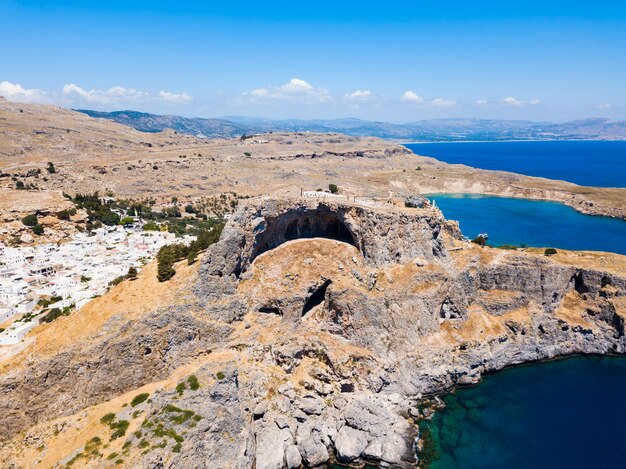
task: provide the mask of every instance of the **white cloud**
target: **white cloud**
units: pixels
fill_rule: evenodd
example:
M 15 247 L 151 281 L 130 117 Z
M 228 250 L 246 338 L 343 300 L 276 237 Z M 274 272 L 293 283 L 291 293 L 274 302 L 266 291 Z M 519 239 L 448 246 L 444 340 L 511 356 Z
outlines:
M 520 107 L 528 105 L 537 105 L 541 103 L 541 100 L 536 98 L 529 100 L 530 101 L 520 100 L 510 96 L 501 100 L 502 104 L 507 106 Z
M 283 85 L 280 88 L 282 92 L 289 93 L 307 93 L 313 91 L 314 87 L 306 81 L 296 78 L 292 78 L 288 83 Z
M 418 95 L 413 91 L 409 90 L 406 90 L 401 97 L 401 100 L 406 102 L 415 103 L 423 103 L 425 99 Z
M 485 106 L 489 104 L 489 101 L 484 99 L 480 99 L 476 101 L 476 105 L 481 106 Z
M 430 103 L 432 106 L 437 107 L 447 108 L 448 107 L 452 107 L 456 106 L 457 103 L 455 101 L 442 98 L 434 98 Z
M 0 95 L 12 101 L 38 103 L 54 103 L 69 106 L 87 104 L 96 106 L 100 105 L 121 106 L 130 105 L 139 103 L 162 102 L 173 104 L 188 102 L 194 99 L 186 93 L 174 93 L 167 91 L 161 91 L 155 95 L 137 89 L 115 86 L 105 90 L 87 90 L 73 83 L 64 85 L 60 92 L 50 92 L 37 89 L 27 89 L 18 84 L 14 84 L 3 80 L 0 84 Z
M 64 86 L 62 92 L 63 97 L 72 100 L 81 100 L 89 103 L 98 104 L 120 104 L 130 102 L 146 101 L 151 99 L 150 94 L 146 92 L 137 90 L 133 88 L 127 88 L 120 86 L 111 87 L 107 90 L 86 90 L 77 85 L 72 83 Z
M 32 88 L 30 89 L 22 87 L 20 84 L 16 84 L 6 81 L 2 81 L 0 84 L 0 95 L 11 101 L 31 103 L 45 103 L 49 101 L 46 92 L 41 90 Z
M 372 93 L 368 90 L 355 90 L 354 92 L 346 94 L 345 98 L 349 100 L 367 100 L 371 98 L 372 97 Z
M 277 86 L 270 86 L 254 89 L 249 92 L 240 94 L 240 99 L 258 101 L 281 101 L 279 100 L 309 103 L 322 103 L 331 101 L 332 97 L 326 89 L 319 87 L 315 87 L 304 80 L 297 78 L 292 78 L 288 83 Z
M 501 100 L 502 104 L 509 106 L 522 106 L 525 104 L 524 101 L 519 100 L 513 97 L 507 97 Z
M 167 102 L 176 103 L 190 102 L 193 98 L 186 93 L 179 93 L 179 94 L 166 91 L 160 91 L 158 95 L 161 99 Z

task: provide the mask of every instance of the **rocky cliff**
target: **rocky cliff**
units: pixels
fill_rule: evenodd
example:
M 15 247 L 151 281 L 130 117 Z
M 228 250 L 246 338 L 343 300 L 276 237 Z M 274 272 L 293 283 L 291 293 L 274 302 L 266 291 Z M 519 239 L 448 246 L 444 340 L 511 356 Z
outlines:
M 132 467 L 234 467 L 280 468 L 315 467 L 332 460 L 348 463 L 371 461 L 383 467 L 410 467 L 417 464 L 415 446 L 419 438 L 418 405 L 425 396 L 479 380 L 483 373 L 515 364 L 577 353 L 625 353 L 626 267 L 623 256 L 561 253 L 550 258 L 535 253 L 484 248 L 460 240 L 457 226 L 444 220 L 436 208 L 413 209 L 384 204 L 358 204 L 335 200 L 252 200 L 230 219 L 219 242 L 209 248 L 198 271 L 177 294 L 186 300 L 175 307 L 157 306 L 142 318 L 125 319 L 123 315 L 110 319 L 102 329 L 64 351 L 45 357 L 34 356 L 0 377 L 2 436 L 7 443 L 1 454 L 4 465 L 29 463 L 36 457 L 49 462 L 105 467 L 108 448 L 89 451 L 89 437 L 108 440 L 108 427 L 99 421 L 108 411 L 131 426 L 125 436 L 107 443 Z M 60 458 L 47 449 L 33 452 L 38 443 L 50 449 L 60 437 L 75 443 Z M 124 406 L 141 390 L 150 391 L 150 399 L 135 406 Z

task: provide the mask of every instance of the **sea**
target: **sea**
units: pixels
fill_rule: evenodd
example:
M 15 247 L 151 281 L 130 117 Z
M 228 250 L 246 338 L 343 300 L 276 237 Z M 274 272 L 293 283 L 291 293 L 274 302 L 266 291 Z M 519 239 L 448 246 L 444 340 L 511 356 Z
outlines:
M 581 185 L 603 187 L 626 187 L 626 141 L 530 141 L 526 142 L 471 142 L 406 144 L 406 146 L 417 154 L 433 157 L 446 163 L 467 165 L 483 169 L 508 171 L 531 176 L 563 180 Z
M 492 246 L 512 245 L 516 246 L 549 247 L 576 250 L 609 251 L 626 255 L 626 220 L 607 217 L 585 215 L 564 204 L 554 202 L 469 194 L 438 194 L 426 196 L 435 202 L 447 219 L 457 220 L 464 235 L 472 239 L 483 232 L 489 235 L 488 243 Z
M 421 467 L 434 469 L 549 468 L 609 468 L 626 467 L 626 398 L 626 357 L 575 357 L 556 361 L 515 367 L 489 375 L 478 385 L 459 389 L 443 397 L 446 405 L 423 430 L 428 440 Z M 447 218 L 459 220 L 462 231 L 468 238 L 487 231 L 490 245 L 524 245 L 568 249 L 606 251 L 626 254 L 626 221 L 582 214 L 560 203 L 488 196 L 443 194 L 432 196 Z M 450 163 L 460 163 L 479 168 L 511 171 L 527 175 L 566 180 L 577 184 L 606 187 L 626 187 L 626 142 L 535 142 L 451 143 L 406 145 L 415 152 Z
M 431 196 L 447 218 L 459 221 L 461 230 L 466 237 L 473 238 L 480 233 L 488 233 L 490 245 L 520 245 L 580 250 L 608 251 L 626 254 L 626 221 L 607 217 L 584 215 L 561 203 L 510 198 L 464 194 L 438 194 Z M 407 144 L 406 146 L 418 154 L 433 157 L 448 163 L 458 163 L 483 169 L 505 170 L 533 176 L 564 180 L 582 185 L 606 187 L 626 187 L 626 141 L 532 141 L 528 142 L 471 142 Z
M 626 468 L 626 403 L 623 396 L 626 385 L 626 357 L 591 357 L 587 356 L 516 367 L 485 376 L 481 384 L 473 387 L 461 388 L 443 398 L 447 408 L 435 414 L 432 421 L 422 425 L 421 430 L 429 442 L 428 451 L 423 454 L 424 461 L 420 467 L 434 469 L 477 469 L 516 468 L 558 469 Z

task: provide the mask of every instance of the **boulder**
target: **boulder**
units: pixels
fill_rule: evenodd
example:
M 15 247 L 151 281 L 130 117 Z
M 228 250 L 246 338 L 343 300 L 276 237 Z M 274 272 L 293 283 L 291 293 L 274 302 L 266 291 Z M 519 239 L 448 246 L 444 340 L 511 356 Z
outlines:
M 339 431 L 335 439 L 335 446 L 338 460 L 341 462 L 350 462 L 360 457 L 363 451 L 368 446 L 368 440 L 365 433 L 361 431 L 348 426 L 344 425 Z
M 257 454 L 256 459 L 256 469 L 283 469 L 285 465 L 285 455 L 287 447 L 291 445 L 293 440 L 291 434 L 288 429 L 281 429 L 273 423 L 262 427 L 257 430 L 256 441 Z
M 302 458 L 297 446 L 295 445 L 291 445 L 287 447 L 285 454 L 286 463 L 288 468 L 291 469 L 299 468 L 302 464 Z
M 299 406 L 301 410 L 305 413 L 309 415 L 321 415 L 321 414 L 326 406 L 323 400 L 317 396 L 309 395 L 302 398 Z
M 323 427 L 322 422 L 316 419 L 309 419 L 298 426 L 296 439 L 298 448 L 306 465 L 314 467 L 324 463 L 328 461 L 330 457 L 327 446 L 331 442 L 323 432 Z

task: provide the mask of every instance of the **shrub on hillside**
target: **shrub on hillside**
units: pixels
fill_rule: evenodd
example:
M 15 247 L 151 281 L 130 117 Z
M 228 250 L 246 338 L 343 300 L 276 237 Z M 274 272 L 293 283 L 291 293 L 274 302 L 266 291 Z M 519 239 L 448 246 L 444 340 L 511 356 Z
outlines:
M 557 254 L 557 250 L 554 248 L 547 248 L 546 250 L 545 248 L 544 254 L 545 256 L 549 256 Z
M 330 192 L 333 194 L 337 194 L 339 190 L 337 185 L 332 183 L 328 186 Z
M 187 380 L 189 384 L 191 390 L 195 390 L 199 389 L 200 386 L 198 378 L 194 375 L 190 375 Z
M 33 234 L 40 235 L 44 234 L 44 228 L 42 225 L 38 224 L 37 224 L 32 227 Z
M 37 214 L 30 214 L 22 218 L 22 223 L 26 226 L 32 227 L 38 224 Z
M 194 251 L 190 251 L 187 257 L 187 259 L 188 265 L 192 265 L 196 260 L 197 255 L 198 253 Z
M 149 393 L 141 393 L 134 397 L 131 402 L 131 407 L 134 407 L 144 402 L 148 399 L 149 395 Z
M 472 240 L 472 242 L 481 246 L 485 246 L 487 244 L 487 240 L 485 237 L 481 236 L 478 236 Z
M 60 220 L 66 221 L 70 221 L 71 217 L 70 212 L 67 210 L 61 210 L 56 213 L 57 218 Z

